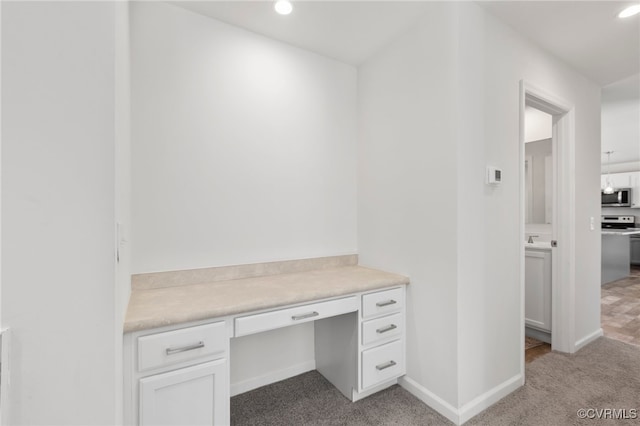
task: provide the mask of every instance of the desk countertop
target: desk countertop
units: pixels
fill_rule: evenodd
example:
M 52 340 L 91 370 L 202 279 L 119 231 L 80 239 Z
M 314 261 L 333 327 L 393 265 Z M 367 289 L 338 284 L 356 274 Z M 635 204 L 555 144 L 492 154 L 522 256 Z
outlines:
M 408 277 L 359 266 L 344 266 L 336 268 L 215 282 L 182 286 L 132 291 L 124 326 L 125 333 L 182 323 L 232 315 L 335 297 L 410 283 Z

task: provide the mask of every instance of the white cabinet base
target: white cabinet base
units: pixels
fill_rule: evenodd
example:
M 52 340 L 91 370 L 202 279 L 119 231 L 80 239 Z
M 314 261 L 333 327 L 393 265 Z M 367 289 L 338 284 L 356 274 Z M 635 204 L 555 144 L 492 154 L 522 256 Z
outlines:
M 552 278 L 551 273 L 551 255 L 550 251 L 525 250 L 525 325 L 531 327 L 548 332 L 551 332 L 551 282 Z
M 228 422 L 229 403 L 226 360 L 222 359 L 140 379 L 140 426 L 216 425 L 221 425 Z

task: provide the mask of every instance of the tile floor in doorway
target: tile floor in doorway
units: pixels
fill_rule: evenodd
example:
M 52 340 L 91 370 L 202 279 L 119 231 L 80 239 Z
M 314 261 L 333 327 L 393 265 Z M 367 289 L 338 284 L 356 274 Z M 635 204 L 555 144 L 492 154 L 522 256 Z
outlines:
M 601 322 L 603 330 L 605 336 L 611 338 L 640 346 L 640 266 L 632 266 L 630 277 L 612 282 L 602 286 L 601 293 Z

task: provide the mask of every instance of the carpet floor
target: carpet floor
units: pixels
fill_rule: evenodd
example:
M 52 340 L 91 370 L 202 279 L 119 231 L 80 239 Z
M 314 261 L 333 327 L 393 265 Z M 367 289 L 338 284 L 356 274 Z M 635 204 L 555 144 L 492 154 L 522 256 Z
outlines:
M 640 347 L 602 337 L 573 355 L 550 352 L 526 365 L 526 384 L 465 424 L 498 426 L 505 425 L 583 425 L 640 424 L 640 420 L 617 420 L 578 419 L 578 409 L 626 409 L 629 417 L 632 409 L 637 410 L 640 417 Z M 295 377 L 236 396 L 231 399 L 231 421 L 233 426 L 250 425 L 270 426 L 275 425 L 402 425 L 451 425 L 448 420 L 396 385 L 355 403 L 351 403 L 315 370 Z

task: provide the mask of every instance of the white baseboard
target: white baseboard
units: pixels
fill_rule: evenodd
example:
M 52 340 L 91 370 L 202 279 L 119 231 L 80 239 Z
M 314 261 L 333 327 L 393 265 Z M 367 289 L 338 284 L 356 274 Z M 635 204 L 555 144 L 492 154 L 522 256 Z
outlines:
M 490 390 L 480 395 L 462 406 L 459 410 L 459 414 L 460 424 L 464 424 L 467 421 L 514 391 L 524 384 L 522 374 L 519 373 Z
M 11 334 L 9 329 L 0 330 L 0 425 L 9 425 L 9 406 L 10 384 L 11 380 L 10 373 L 10 360 L 9 356 L 10 352 L 10 344 Z
M 264 375 L 239 382 L 230 384 L 230 395 L 233 396 L 238 395 L 263 386 L 287 379 L 306 372 L 314 370 L 316 367 L 314 359 L 280 370 L 274 371 Z
M 498 401 L 523 385 L 523 379 L 522 374 L 518 374 L 474 399 L 458 409 L 447 402 L 413 380 L 405 376 L 399 379 L 399 383 L 402 387 L 433 409 L 457 425 L 461 425 Z
M 579 340 L 574 344 L 574 347 L 572 353 L 574 353 L 581 349 L 583 347 L 600 337 L 603 336 L 603 332 L 602 328 L 599 328 L 599 329 Z
M 398 380 L 399 385 L 430 407 L 457 425 L 459 424 L 459 416 L 458 409 L 447 402 L 412 379 L 405 375 Z

